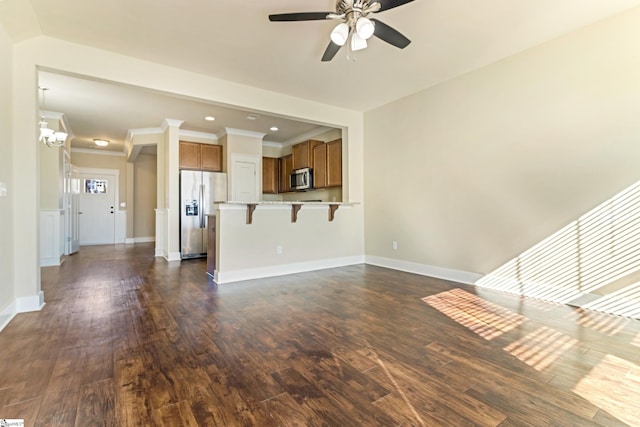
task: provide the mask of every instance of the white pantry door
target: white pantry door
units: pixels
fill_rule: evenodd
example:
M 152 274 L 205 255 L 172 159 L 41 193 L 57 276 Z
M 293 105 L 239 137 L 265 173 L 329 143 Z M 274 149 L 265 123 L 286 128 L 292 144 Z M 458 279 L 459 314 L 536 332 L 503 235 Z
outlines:
M 90 173 L 84 172 L 80 174 L 80 204 L 79 208 L 80 236 L 80 245 L 90 245 L 111 244 L 115 244 L 115 234 L 116 196 L 118 181 L 115 174 L 99 173 Z
M 241 201 L 245 202 L 250 201 L 258 201 L 258 180 L 257 178 L 258 164 L 256 160 L 252 158 L 235 158 L 232 163 L 232 184 L 233 190 L 232 194 L 233 198 L 230 200 L 237 201 Z

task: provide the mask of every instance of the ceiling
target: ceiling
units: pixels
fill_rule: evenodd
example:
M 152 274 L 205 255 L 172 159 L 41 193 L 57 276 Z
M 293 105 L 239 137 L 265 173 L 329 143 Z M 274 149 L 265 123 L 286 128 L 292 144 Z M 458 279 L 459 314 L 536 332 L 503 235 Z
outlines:
M 413 41 L 406 49 L 400 50 L 377 39 L 370 40 L 369 48 L 358 52 L 356 62 L 347 60 L 344 47 L 331 62 L 320 62 L 335 21 L 269 22 L 268 15 L 274 13 L 335 10 L 335 0 L 192 0 L 188 2 L 176 0 L 55 0 L 0 0 L 0 21 L 12 38 L 18 40 L 42 34 L 289 95 L 358 111 L 366 111 L 530 48 L 630 8 L 640 6 L 639 0 L 420 0 L 377 14 L 376 18 L 397 29 Z M 124 128 L 158 127 L 163 118 L 186 120 L 182 128 L 214 132 L 218 126 L 254 130 L 246 126 L 246 110 L 233 119 L 233 113 L 203 100 L 187 100 L 141 90 L 92 81 L 78 81 L 68 76 L 50 75 L 51 89 L 47 95 L 46 109 L 65 113 L 78 140 L 96 138 L 119 125 L 121 136 Z M 284 121 L 278 134 L 267 133 L 265 139 L 283 142 L 297 131 L 306 132 L 311 125 Z M 219 118 L 212 124 L 203 123 L 201 117 L 205 110 Z M 88 89 L 102 94 L 88 103 L 85 97 Z M 128 96 L 129 108 L 110 96 Z M 163 108 L 161 117 L 152 112 L 154 103 Z M 65 92 L 64 102 L 57 98 L 56 91 Z M 288 125 L 301 127 L 286 135 Z M 264 117 L 264 127 L 277 119 Z
M 39 71 L 39 86 L 48 89 L 40 99 L 41 108 L 47 112 L 63 112 L 72 132 L 71 148 L 98 149 L 109 151 L 123 151 L 128 131 L 133 130 L 160 128 L 164 119 L 182 120 L 181 130 L 211 134 L 219 134 L 229 128 L 266 134 L 262 140 L 285 145 L 299 141 L 301 135 L 308 138 L 324 132 L 330 128 L 284 118 L 222 106 L 202 100 L 185 98 L 135 87 L 48 72 Z M 101 148 L 95 146 L 93 139 L 106 139 L 112 143 L 107 147 Z M 215 117 L 214 121 L 205 121 L 205 116 Z M 273 126 L 278 127 L 277 131 L 270 130 Z

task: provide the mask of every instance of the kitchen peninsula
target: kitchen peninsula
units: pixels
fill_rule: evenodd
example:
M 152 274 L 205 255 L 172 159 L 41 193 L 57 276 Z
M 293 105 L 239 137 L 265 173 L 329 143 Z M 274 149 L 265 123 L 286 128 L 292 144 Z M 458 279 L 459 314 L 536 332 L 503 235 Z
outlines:
M 312 270 L 362 263 L 362 229 L 352 226 L 363 211 L 358 203 L 304 201 L 261 201 L 252 202 L 230 201 L 216 204 L 216 240 L 214 281 L 219 284 L 262 277 L 274 276 Z

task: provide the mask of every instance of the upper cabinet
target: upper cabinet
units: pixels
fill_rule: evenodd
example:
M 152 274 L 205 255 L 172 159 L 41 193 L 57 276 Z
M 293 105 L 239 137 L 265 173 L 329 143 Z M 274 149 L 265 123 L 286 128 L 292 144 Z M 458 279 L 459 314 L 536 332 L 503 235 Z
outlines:
M 190 142 L 180 141 L 179 146 L 179 169 L 201 170 L 215 172 L 222 172 L 222 145 L 201 144 Z
M 220 145 L 201 144 L 201 169 L 205 171 L 218 172 L 222 172 L 222 146 Z
M 324 143 L 321 141 L 313 140 L 309 140 L 304 142 L 293 145 L 292 149 L 292 153 L 293 169 L 297 169 L 309 167 L 313 167 L 313 156 L 314 152 L 313 149 L 317 146 Z
M 314 188 L 338 187 L 342 185 L 342 143 L 341 139 L 337 139 L 314 147 L 313 167 L 314 179 Z
M 290 175 L 293 169 L 293 163 L 291 154 L 278 158 L 279 164 L 279 192 L 287 192 L 291 191 Z
M 313 184 L 314 188 L 325 188 L 327 185 L 327 144 L 322 144 L 317 146 L 313 150 Z
M 327 152 L 327 187 L 335 187 L 342 186 L 342 139 L 338 139 L 327 143 L 326 142 Z
M 279 159 L 275 158 L 263 157 L 262 162 L 263 193 L 270 194 L 274 194 L 278 193 L 279 175 L 278 173 L 279 169 Z

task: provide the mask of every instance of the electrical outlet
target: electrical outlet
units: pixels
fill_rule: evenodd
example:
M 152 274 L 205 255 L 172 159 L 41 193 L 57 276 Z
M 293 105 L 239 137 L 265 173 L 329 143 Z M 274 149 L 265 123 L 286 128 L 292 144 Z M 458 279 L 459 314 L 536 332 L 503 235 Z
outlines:
M 392 249 L 395 251 L 399 250 L 398 249 L 398 245 L 397 241 L 393 240 L 395 241 L 392 241 Z
M 276 248 L 276 253 L 279 255 L 283 254 L 283 246 L 279 245 Z

